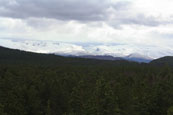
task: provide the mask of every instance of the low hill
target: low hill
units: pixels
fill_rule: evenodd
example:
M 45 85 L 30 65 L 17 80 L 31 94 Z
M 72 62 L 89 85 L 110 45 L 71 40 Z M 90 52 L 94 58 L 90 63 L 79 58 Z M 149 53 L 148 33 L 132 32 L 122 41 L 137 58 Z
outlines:
M 88 59 L 77 57 L 67 57 L 59 56 L 52 54 L 47 54 L 35 53 L 29 52 L 18 50 L 12 49 L 1 47 L 0 48 L 0 64 L 34 64 L 47 65 L 45 66 L 53 65 L 57 66 L 58 65 L 101 65 L 105 64 L 116 65 L 126 65 L 128 63 L 132 63 L 137 64 L 133 62 L 129 62 L 124 60 L 102 60 L 92 59 Z
M 173 56 L 166 56 L 168 57 L 164 57 L 151 61 L 150 64 L 155 65 L 161 66 L 166 65 L 173 66 Z

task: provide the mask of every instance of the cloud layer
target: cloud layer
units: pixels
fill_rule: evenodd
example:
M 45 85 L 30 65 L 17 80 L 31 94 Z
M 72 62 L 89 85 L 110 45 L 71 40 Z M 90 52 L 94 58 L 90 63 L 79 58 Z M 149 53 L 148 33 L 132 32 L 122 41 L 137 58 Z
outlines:
M 143 11 L 139 11 L 135 9 L 133 1 L 121 0 L 112 1 L 110 0 L 88 0 L 84 1 L 80 0 L 0 0 L 0 16 L 6 17 L 23 19 L 32 18 L 48 18 L 66 21 L 70 21 L 73 20 L 81 22 L 99 21 L 103 21 L 106 22 L 112 26 L 118 26 L 124 24 L 133 24 L 149 26 L 157 26 L 161 24 L 167 24 L 173 22 L 167 19 L 161 19 L 163 18 L 158 16 L 146 15 Z
M 106 15 L 106 11 L 111 5 L 109 2 L 101 0 L 89 0 L 85 1 L 79 0 L 4 0 L 6 1 L 2 0 L 0 1 L 1 7 L 0 13 L 2 17 L 3 16 L 17 18 L 28 18 L 32 17 L 45 18 L 51 18 L 61 20 L 69 20 L 88 21 L 93 21 L 104 20 Z
M 54 41 L 73 42 L 78 43 L 76 42 L 104 43 L 109 44 L 113 43 L 118 44 L 130 44 L 127 46 L 138 46 L 142 45 L 147 46 L 147 45 L 171 49 L 173 41 L 173 15 L 172 11 L 173 1 L 171 0 L 105 0 L 42 0 L 0 0 L 0 38 L 23 39 L 46 40 Z

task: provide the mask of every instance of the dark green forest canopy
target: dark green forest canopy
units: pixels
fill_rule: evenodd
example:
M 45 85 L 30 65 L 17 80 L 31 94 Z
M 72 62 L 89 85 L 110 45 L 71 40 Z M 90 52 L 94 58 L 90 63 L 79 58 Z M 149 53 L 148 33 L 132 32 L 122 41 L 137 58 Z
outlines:
M 173 70 L 170 64 L 172 61 L 170 56 L 167 63 L 158 64 L 159 60 L 154 61 L 149 64 L 141 64 L 133 62 L 123 61 L 107 61 L 73 58 L 67 58 L 55 55 L 39 54 L 4 48 L 0 47 L 0 115 L 173 115 Z

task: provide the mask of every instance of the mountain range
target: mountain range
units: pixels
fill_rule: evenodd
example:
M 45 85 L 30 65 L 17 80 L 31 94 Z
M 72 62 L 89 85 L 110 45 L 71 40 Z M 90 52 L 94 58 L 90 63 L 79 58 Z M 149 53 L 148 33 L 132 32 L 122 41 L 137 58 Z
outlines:
M 115 58 L 111 56 L 84 56 L 80 57 L 68 56 L 69 57 L 60 56 L 53 54 L 34 53 L 30 52 L 23 51 L 19 50 L 11 49 L 3 47 L 0 46 L 0 64 L 16 64 L 20 65 L 31 64 L 37 64 L 49 66 L 50 65 L 56 65 L 54 66 L 63 65 L 84 65 L 102 65 L 107 64 L 112 65 L 125 65 L 131 63 L 132 65 L 134 64 L 138 64 L 138 63 L 130 61 L 126 60 L 128 59 L 119 58 Z M 173 56 L 167 56 L 154 60 L 153 60 L 148 64 L 159 66 L 166 65 L 173 66 Z M 130 59 L 130 55 L 128 58 Z
M 111 61 L 120 60 L 125 60 L 137 62 L 142 63 L 143 62 L 148 63 L 153 60 L 151 58 L 143 57 L 138 54 L 130 54 L 130 55 L 123 57 L 115 57 L 108 55 L 90 55 L 76 56 L 71 56 L 73 57 L 77 57 L 91 59 L 106 60 L 113 60 Z
M 9 48 L 38 53 L 53 54 L 70 57 L 69 56 L 75 57 L 96 59 L 103 60 L 126 60 L 130 61 L 143 62 L 147 63 L 155 59 L 166 56 L 170 56 L 173 55 L 173 50 L 169 48 L 168 49 L 164 48 L 149 46 L 141 46 L 143 45 L 136 46 L 124 44 L 99 44 L 75 43 L 56 42 L 54 41 L 42 41 L 26 40 L 22 40 L 0 39 L 0 46 L 6 47 Z

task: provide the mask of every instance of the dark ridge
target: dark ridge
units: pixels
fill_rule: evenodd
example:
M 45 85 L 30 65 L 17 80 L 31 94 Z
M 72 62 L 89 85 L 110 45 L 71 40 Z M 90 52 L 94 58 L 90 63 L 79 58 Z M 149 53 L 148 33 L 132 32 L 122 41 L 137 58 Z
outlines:
M 173 66 L 173 56 L 167 56 L 165 57 L 164 57 L 154 60 L 150 62 L 151 65 L 162 66 L 166 66 L 164 65 L 169 66 Z
M 97 56 L 89 55 L 85 55 L 83 56 L 79 56 L 79 57 L 88 59 L 92 59 L 105 60 L 113 60 L 111 61 L 120 60 L 125 60 L 123 58 L 119 57 L 115 57 L 107 55 L 95 55 Z
M 4 47 L 0 47 L 0 64 L 28 64 L 30 65 L 35 64 L 49 66 L 55 65 L 53 66 L 64 65 L 102 65 L 106 64 L 115 65 L 127 65 L 125 64 L 129 63 L 138 64 L 134 62 L 129 62 L 125 60 L 102 60 L 92 59 L 76 57 L 65 57 L 52 54 L 47 54 L 35 53 L 23 51 L 15 49 L 6 48 Z

